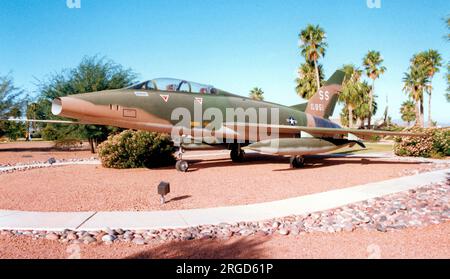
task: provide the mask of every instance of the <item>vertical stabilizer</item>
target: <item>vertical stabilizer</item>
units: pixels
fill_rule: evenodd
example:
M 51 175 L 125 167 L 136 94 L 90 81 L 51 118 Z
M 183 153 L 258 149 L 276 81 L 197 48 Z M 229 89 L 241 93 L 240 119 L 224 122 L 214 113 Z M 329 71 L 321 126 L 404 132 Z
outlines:
M 325 83 L 313 97 L 309 101 L 305 112 L 311 115 L 323 118 L 328 118 L 333 115 L 334 109 L 338 100 L 338 94 L 340 93 L 345 76 L 344 72 L 338 69 Z

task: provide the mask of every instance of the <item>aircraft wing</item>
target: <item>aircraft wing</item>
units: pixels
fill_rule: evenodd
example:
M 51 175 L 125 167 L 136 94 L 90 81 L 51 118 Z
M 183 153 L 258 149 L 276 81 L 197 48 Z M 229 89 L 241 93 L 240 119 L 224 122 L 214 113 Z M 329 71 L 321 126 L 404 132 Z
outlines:
M 316 136 L 317 135 L 327 136 L 344 135 L 352 134 L 360 138 L 368 138 L 372 136 L 406 136 L 421 137 L 426 135 L 422 133 L 417 133 L 397 132 L 393 131 L 371 130 L 354 129 L 342 128 L 333 128 L 311 127 L 299 127 L 300 130 Z
M 300 126 L 278 125 L 263 124 L 243 123 L 224 123 L 224 126 L 239 132 L 239 128 L 242 129 L 244 125 L 247 132 L 251 128 L 265 129 L 269 132 L 277 132 L 280 134 L 297 134 L 301 132 L 305 132 L 313 136 L 318 137 L 322 137 L 347 136 L 351 134 L 358 137 L 363 139 L 368 138 L 375 135 L 386 136 L 406 136 L 421 137 L 426 135 L 422 133 L 394 132 L 396 131 L 367 130 L 343 128 L 310 127 Z
M 247 133 L 250 129 L 264 129 L 271 134 L 273 132 L 281 134 L 298 134 L 301 132 L 305 132 L 315 137 L 325 137 L 346 136 L 353 135 L 363 139 L 369 138 L 374 135 L 387 136 L 404 136 L 421 137 L 426 135 L 422 133 L 394 132 L 396 131 L 368 130 L 355 129 L 343 128 L 310 127 L 302 126 L 276 125 L 256 123 L 224 123 L 223 126 L 234 131 L 238 134 L 242 131 L 243 127 Z M 61 120 L 45 120 L 25 119 L 11 118 L 9 119 L 0 119 L 0 121 L 27 122 L 42 123 L 65 124 L 76 124 L 74 125 L 89 124 L 84 122 Z
M 56 120 L 43 120 L 29 119 L 25 119 L 11 118 L 9 119 L 0 119 L 0 121 L 4 121 L 21 122 L 25 122 L 40 123 L 44 123 L 61 124 L 85 124 L 80 122 L 74 121 Z

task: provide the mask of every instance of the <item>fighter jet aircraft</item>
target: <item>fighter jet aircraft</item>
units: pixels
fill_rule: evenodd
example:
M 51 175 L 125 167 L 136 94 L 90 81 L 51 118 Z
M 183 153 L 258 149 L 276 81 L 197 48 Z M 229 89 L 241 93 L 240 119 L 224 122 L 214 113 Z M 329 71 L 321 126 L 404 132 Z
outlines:
M 254 100 L 218 89 L 213 86 L 182 80 L 162 78 L 145 81 L 127 88 L 74 95 L 54 99 L 52 103 L 52 114 L 75 119 L 81 123 L 108 125 L 133 129 L 169 133 L 179 149 L 176 169 L 185 173 L 189 167 L 188 162 L 181 159 L 184 149 L 205 148 L 225 148 L 231 150 L 230 155 L 233 162 L 241 162 L 244 157 L 244 150 L 251 150 L 268 154 L 291 156 L 290 162 L 291 168 L 298 168 L 304 165 L 304 155 L 318 154 L 357 144 L 365 148 L 361 140 L 374 135 L 421 136 L 417 134 L 371 130 L 345 129 L 327 119 L 333 114 L 345 76 L 344 72 L 337 70 L 308 102 L 293 106 L 286 106 L 270 102 Z

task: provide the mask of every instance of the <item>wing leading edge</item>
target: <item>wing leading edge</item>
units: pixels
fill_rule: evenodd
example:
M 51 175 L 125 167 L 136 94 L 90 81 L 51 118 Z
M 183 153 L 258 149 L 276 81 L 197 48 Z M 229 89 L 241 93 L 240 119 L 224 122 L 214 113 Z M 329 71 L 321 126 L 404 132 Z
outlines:
M 86 124 L 84 123 L 83 123 L 75 121 L 57 120 L 44 120 L 28 119 L 24 119 L 12 118 L 10 119 L 0 119 L 0 121 L 4 121 L 19 122 L 24 122 L 39 123 L 43 123 L 60 124 Z

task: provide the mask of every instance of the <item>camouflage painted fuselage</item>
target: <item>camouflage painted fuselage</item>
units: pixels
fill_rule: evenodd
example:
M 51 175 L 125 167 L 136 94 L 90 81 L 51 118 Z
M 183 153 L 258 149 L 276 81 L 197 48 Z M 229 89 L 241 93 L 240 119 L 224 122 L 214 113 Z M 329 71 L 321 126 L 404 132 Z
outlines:
M 106 125 L 149 131 L 162 132 L 183 137 L 183 143 L 187 145 L 185 139 L 193 140 L 197 143 L 207 143 L 208 145 L 240 143 L 253 150 L 275 154 L 289 154 L 293 155 L 312 154 L 329 151 L 353 142 L 338 135 L 333 136 L 317 134 L 311 135 L 300 131 L 300 127 L 334 129 L 341 127 L 327 119 L 333 112 L 344 75 L 338 70 L 317 93 L 305 104 L 290 107 L 270 102 L 254 100 L 213 88 L 201 88 L 202 93 L 192 93 L 190 82 L 182 81 L 175 90 L 169 83 L 166 90 L 156 90 L 155 80 L 145 82 L 129 88 L 74 95 L 55 99 L 52 105 L 52 112 L 57 115 L 78 119 L 83 123 Z M 188 90 L 179 90 L 184 85 L 189 85 Z M 275 151 L 273 143 L 281 149 Z
M 183 108 L 188 110 L 192 116 L 190 128 L 205 128 L 212 119 L 203 119 L 204 112 L 210 108 L 218 109 L 223 116 L 223 122 L 230 118 L 237 122 L 236 111 L 243 110 L 245 117 L 245 121 L 249 123 L 265 123 L 275 125 L 284 125 L 317 127 L 340 128 L 338 125 L 326 119 L 311 115 L 301 110 L 273 103 L 255 100 L 227 93 L 220 92 L 216 95 L 210 95 L 194 93 L 125 89 L 73 95 L 55 100 L 53 106 L 53 113 L 62 116 L 78 119 L 82 122 L 95 124 L 116 126 L 125 128 L 170 133 L 175 124 L 179 123 L 180 119 L 173 119 L 173 112 L 178 108 Z M 195 117 L 195 110 L 199 110 L 202 117 L 200 122 Z M 280 137 L 292 137 L 291 133 L 284 134 L 280 132 Z M 251 111 L 256 112 L 256 119 L 251 117 Z M 278 112 L 278 117 L 273 118 L 274 112 Z M 274 124 L 273 119 L 278 119 Z

